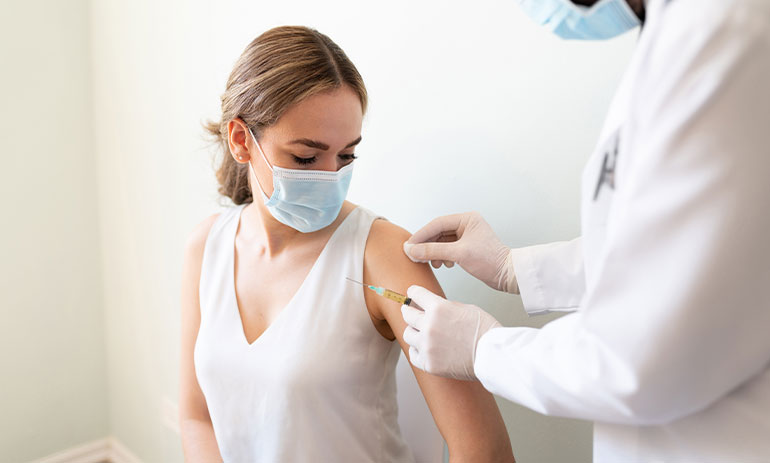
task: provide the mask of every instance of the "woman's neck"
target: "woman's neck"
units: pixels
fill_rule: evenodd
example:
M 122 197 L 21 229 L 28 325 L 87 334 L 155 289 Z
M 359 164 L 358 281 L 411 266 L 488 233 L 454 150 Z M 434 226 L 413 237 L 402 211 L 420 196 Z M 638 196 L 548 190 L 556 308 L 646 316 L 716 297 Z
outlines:
M 257 200 L 246 206 L 242 212 L 241 224 L 240 225 L 241 233 L 246 230 L 246 239 L 253 240 L 266 248 L 264 250 L 268 257 L 273 257 L 281 253 L 290 246 L 306 240 L 309 234 L 303 233 L 276 220 L 262 202 Z

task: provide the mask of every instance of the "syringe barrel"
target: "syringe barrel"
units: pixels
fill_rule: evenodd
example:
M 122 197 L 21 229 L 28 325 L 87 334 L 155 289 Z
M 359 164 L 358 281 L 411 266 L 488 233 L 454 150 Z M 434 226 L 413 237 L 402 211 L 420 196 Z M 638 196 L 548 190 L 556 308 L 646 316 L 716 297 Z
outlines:
M 407 301 L 411 302 L 411 299 L 407 297 L 393 291 L 386 289 L 382 295 L 385 297 L 401 304 L 405 304 L 409 305 Z

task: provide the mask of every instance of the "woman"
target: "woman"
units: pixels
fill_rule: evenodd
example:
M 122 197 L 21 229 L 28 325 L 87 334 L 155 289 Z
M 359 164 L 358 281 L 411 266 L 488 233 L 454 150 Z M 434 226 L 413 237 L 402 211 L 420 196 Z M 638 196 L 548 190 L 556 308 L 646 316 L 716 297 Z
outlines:
M 412 263 L 400 249 L 410 233 L 345 200 L 367 100 L 362 78 L 342 50 L 325 35 L 303 27 L 280 27 L 263 33 L 248 46 L 235 65 L 222 98 L 222 120 L 207 127 L 221 142 L 225 156 L 217 174 L 221 192 L 237 205 L 204 220 L 191 235 L 186 246 L 182 294 L 182 351 L 180 415 L 183 445 L 187 462 L 401 462 L 414 461 L 400 434 L 397 422 L 394 372 L 405 327 L 399 305 L 347 281 L 346 277 L 403 291 L 413 283 L 440 293 L 440 288 L 428 265 Z M 449 448 L 450 461 L 507 462 L 514 461 L 505 426 L 492 396 L 477 383 L 438 378 L 413 369 L 436 423 Z

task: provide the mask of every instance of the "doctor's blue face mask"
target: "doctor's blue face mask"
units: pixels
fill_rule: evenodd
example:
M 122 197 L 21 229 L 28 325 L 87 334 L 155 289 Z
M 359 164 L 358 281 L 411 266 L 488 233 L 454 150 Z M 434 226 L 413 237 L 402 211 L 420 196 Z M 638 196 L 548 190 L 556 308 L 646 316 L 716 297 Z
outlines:
M 320 230 L 331 224 L 339 214 L 347 193 L 352 175 L 353 163 L 348 164 L 337 171 L 289 169 L 271 165 L 250 129 L 250 134 L 268 168 L 272 171 L 273 183 L 273 194 L 268 198 L 258 181 L 251 162 L 249 162 L 250 173 L 262 193 L 265 206 L 276 220 L 303 233 L 308 233 Z
M 600 0 L 590 7 L 575 4 L 568 0 L 519 0 L 520 5 L 527 15 L 540 24 L 545 26 L 558 36 L 567 39 L 598 40 L 612 38 L 640 25 L 640 20 L 625 0 Z

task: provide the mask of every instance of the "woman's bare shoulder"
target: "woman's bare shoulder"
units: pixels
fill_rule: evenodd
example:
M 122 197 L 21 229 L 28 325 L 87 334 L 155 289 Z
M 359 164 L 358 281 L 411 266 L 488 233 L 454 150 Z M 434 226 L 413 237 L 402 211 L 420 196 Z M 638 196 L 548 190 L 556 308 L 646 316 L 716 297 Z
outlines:
M 405 229 L 385 219 L 377 219 L 372 224 L 367 241 L 365 253 L 365 265 L 379 276 L 384 276 L 395 273 L 399 274 L 405 272 L 409 273 L 422 271 L 423 264 L 416 264 L 407 257 L 403 250 L 403 244 L 412 234 Z
M 192 321 L 199 320 L 200 312 L 198 297 L 198 291 L 205 245 L 208 234 L 211 228 L 219 216 L 218 213 L 210 216 L 198 223 L 189 235 L 185 244 L 181 270 L 182 272 L 181 283 L 182 297 L 181 301 L 183 317 L 183 323 L 193 323 Z M 197 325 L 194 330 L 197 334 Z
M 188 236 L 185 245 L 185 253 L 187 258 L 202 258 L 203 253 L 206 241 L 210 231 L 220 214 L 221 213 L 214 213 L 204 219 L 196 225 Z
M 432 271 L 428 264 L 412 262 L 403 251 L 403 244 L 412 235 L 407 230 L 386 220 L 376 220 L 372 225 L 367 242 L 364 259 L 364 276 L 368 279 L 367 283 L 387 288 L 405 295 L 408 287 L 414 284 L 422 286 L 443 295 Z M 387 317 L 388 308 L 401 310 L 399 304 L 389 307 L 389 301 L 378 297 L 374 302 L 376 304 L 375 313 Z
M 367 251 L 370 247 L 374 251 L 379 251 L 390 252 L 397 248 L 403 249 L 403 244 L 411 235 L 407 230 L 385 219 L 376 219 L 372 224 L 369 234 L 369 238 L 367 242 Z
M 388 279 L 402 280 L 409 276 L 432 277 L 433 275 L 429 265 L 421 263 L 416 263 L 407 257 L 403 250 L 403 244 L 410 238 L 411 233 L 405 229 L 387 220 L 379 219 L 373 222 L 370 230 L 365 253 L 365 265 L 378 276 L 388 277 Z

